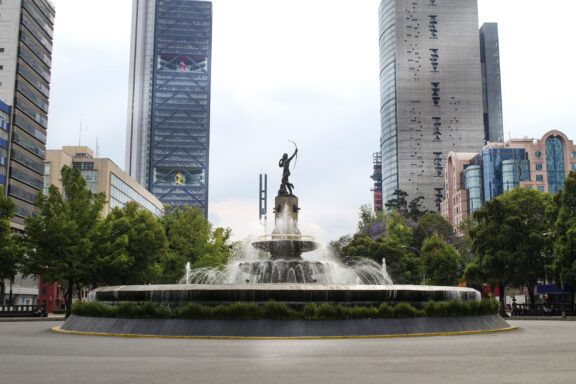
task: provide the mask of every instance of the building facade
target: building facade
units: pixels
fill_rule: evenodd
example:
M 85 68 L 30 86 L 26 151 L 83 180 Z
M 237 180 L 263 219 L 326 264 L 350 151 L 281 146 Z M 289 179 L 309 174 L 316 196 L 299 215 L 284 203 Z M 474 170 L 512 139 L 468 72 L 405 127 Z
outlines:
M 106 158 L 94 158 L 93 150 L 84 146 L 66 146 L 59 150 L 48 150 L 44 170 L 44 194 L 51 185 L 55 185 L 63 192 L 61 181 L 61 170 L 64 165 L 80 170 L 81 174 L 85 180 L 88 188 L 94 193 L 105 193 L 106 201 L 102 214 L 106 215 L 115 207 L 122 207 L 129 202 L 133 201 L 159 218 L 163 213 L 163 205 L 158 199 L 121 169 L 112 161 Z
M 480 29 L 480 52 L 482 75 L 483 117 L 485 142 L 504 142 L 503 124 L 500 67 L 499 52 L 498 26 L 497 23 L 484 23 Z
M 126 168 L 130 175 L 167 205 L 190 205 L 200 207 L 207 215 L 208 201 L 210 113 L 210 98 L 212 2 L 192 0 L 133 0 L 133 8 L 127 139 Z
M 17 206 L 13 226 L 18 229 L 23 229 L 24 219 L 36 211 L 34 204 L 37 194 L 42 190 L 43 166 L 47 133 L 48 103 L 50 86 L 52 41 L 55 12 L 54 6 L 47 0 L 1 0 L 0 5 L 0 99 L 11 107 L 11 127 L 8 158 L 7 192 Z
M 567 175 L 571 172 L 576 172 L 576 145 L 563 133 L 553 129 L 538 139 L 527 138 L 519 139 L 511 139 L 505 142 L 489 143 L 477 154 L 450 152 L 445 171 L 445 186 L 447 193 L 442 203 L 441 213 L 454 227 L 459 233 L 459 224 L 486 202 L 512 189 L 519 187 L 534 189 L 544 192 L 555 193 L 562 189 Z
M 7 186 L 6 184 L 8 172 L 8 160 L 10 133 L 10 124 L 11 108 L 0 100 L 0 186 L 4 188 L 5 192 Z
M 383 177 L 383 202 L 390 200 L 396 189 L 404 190 L 412 198 L 424 196 L 424 208 L 438 210 L 444 195 L 444 181 L 443 172 L 446 156 L 450 151 L 465 152 L 476 152 L 484 143 L 481 66 L 478 27 L 477 0 L 382 0 L 379 9 L 380 31 L 381 145 Z

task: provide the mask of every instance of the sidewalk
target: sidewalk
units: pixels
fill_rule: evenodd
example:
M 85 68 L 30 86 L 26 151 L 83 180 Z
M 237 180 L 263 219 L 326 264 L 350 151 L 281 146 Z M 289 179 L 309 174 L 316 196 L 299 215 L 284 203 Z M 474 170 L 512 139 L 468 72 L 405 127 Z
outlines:
M 18 322 L 39 321 L 64 321 L 65 319 L 65 315 L 63 314 L 48 314 L 48 317 L 0 317 L 0 322 Z

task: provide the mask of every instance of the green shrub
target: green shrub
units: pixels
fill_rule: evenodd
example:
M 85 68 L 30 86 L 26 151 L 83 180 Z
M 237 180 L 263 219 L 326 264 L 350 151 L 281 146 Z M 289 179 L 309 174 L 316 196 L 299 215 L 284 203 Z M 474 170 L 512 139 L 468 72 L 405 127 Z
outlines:
M 188 303 L 181 307 L 177 311 L 177 317 L 184 319 L 204 319 L 211 318 L 210 316 L 211 308 L 204 305 L 199 304 L 195 303 Z
M 98 302 L 75 302 L 72 307 L 72 314 L 79 316 L 96 317 L 112 317 L 113 308 L 109 306 Z
M 394 316 L 397 318 L 409 318 L 418 317 L 420 314 L 415 307 L 407 303 L 398 303 L 398 304 L 394 306 Z
M 382 303 L 377 309 L 377 317 L 383 319 L 394 318 L 395 316 L 393 307 L 386 303 Z
M 378 318 L 378 308 L 369 306 L 357 306 L 353 307 L 346 308 L 348 309 L 348 314 L 347 319 L 365 319 Z
M 335 319 L 336 314 L 335 307 L 336 306 L 327 303 L 323 303 L 319 305 L 318 306 L 318 320 L 330 320 Z
M 298 318 L 296 311 L 290 308 L 287 304 L 283 303 L 279 303 L 274 301 L 269 301 L 262 306 L 262 316 L 261 318 L 273 320 L 289 320 Z
M 302 319 L 307 320 L 318 320 L 318 306 L 315 304 L 307 304 L 303 307 L 302 312 Z
M 243 320 L 265 319 L 276 320 L 329 320 L 390 318 L 435 317 L 476 316 L 496 314 L 498 310 L 498 302 L 494 300 L 486 300 L 479 302 L 437 302 L 431 301 L 426 303 L 421 311 L 407 303 L 398 303 L 393 307 L 384 302 L 379 307 L 365 306 L 349 306 L 324 303 L 320 304 L 308 304 L 300 308 L 295 309 L 286 304 L 272 301 L 262 304 L 240 302 L 215 306 L 209 306 L 196 303 L 188 303 L 179 308 L 174 309 L 151 303 L 138 304 L 132 303 L 127 303 L 111 306 L 97 302 L 83 303 L 75 303 L 72 309 L 72 314 L 80 316 L 121 318 L 196 319 Z

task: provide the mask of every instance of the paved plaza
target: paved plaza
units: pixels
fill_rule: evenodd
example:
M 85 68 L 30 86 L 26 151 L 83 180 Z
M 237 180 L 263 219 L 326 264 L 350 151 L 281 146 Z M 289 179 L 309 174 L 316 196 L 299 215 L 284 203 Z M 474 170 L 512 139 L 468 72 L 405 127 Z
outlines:
M 348 384 L 369 383 L 443 383 L 576 383 L 576 321 L 510 321 L 511 325 L 520 326 L 517 331 L 477 335 L 384 339 L 305 340 L 185 340 L 124 338 L 67 335 L 50 332 L 49 328 L 61 322 L 0 322 L 0 383 L 23 384 L 133 383 L 137 384 L 182 383 L 247 383 L 251 384 L 312 383 Z

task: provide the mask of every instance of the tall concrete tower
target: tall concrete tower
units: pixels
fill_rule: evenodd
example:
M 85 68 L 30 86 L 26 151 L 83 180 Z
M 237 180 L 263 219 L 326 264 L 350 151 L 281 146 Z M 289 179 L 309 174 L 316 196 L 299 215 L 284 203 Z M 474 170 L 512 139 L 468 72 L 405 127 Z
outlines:
M 17 229 L 23 229 L 24 219 L 38 210 L 34 204 L 38 193 L 43 190 L 44 178 L 44 162 L 46 151 L 47 128 L 52 58 L 52 44 L 55 13 L 55 8 L 49 0 L 1 0 L 0 5 L 0 100 L 5 104 L 1 109 L 5 117 L 4 122 L 0 128 L 0 179 L 6 187 L 7 194 L 14 201 L 16 208 L 12 226 Z
M 190 205 L 200 207 L 207 214 L 208 198 L 210 111 L 210 95 L 212 8 L 211 2 L 192 0 L 133 0 L 133 8 L 127 137 L 126 168 L 130 175 L 143 185 L 166 205 Z
M 387 201 L 394 197 L 394 190 L 401 189 L 408 193 L 409 199 L 424 196 L 424 208 L 438 210 L 444 194 L 443 166 L 448 152 L 477 152 L 484 144 L 482 85 L 477 8 L 477 0 L 382 0 L 379 8 L 380 40 L 381 138 L 383 201 Z

